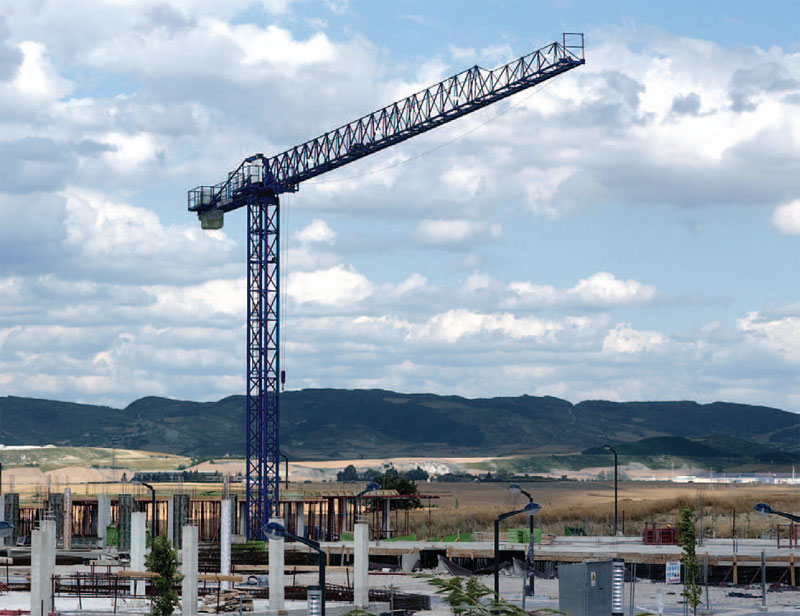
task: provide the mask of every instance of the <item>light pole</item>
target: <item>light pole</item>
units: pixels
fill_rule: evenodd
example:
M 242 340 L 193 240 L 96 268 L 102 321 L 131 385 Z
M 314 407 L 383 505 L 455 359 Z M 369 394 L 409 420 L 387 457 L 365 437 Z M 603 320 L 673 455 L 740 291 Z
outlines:
M 494 585 L 495 601 L 500 598 L 499 589 L 499 530 L 500 522 L 508 518 L 518 514 L 523 513 L 527 516 L 532 518 L 541 510 L 541 506 L 531 500 L 523 509 L 501 514 L 494 522 Z
M 361 500 L 363 495 L 380 490 L 381 486 L 376 482 L 372 481 L 357 495 L 356 516 L 353 524 L 358 523 L 358 518 L 360 514 L 361 506 Z
M 618 454 L 614 448 L 607 444 L 603 448 L 608 451 L 612 452 L 614 456 L 614 531 L 614 536 L 617 537 L 618 511 L 618 465 L 617 458 Z
M 530 566 L 530 570 L 528 574 L 528 583 L 526 593 L 529 597 L 535 595 L 535 573 L 534 569 L 535 565 L 534 517 L 529 515 L 529 545 L 527 559 Z M 511 484 L 508 489 L 513 493 L 520 493 L 528 498 L 529 503 L 533 502 L 532 495 L 517 484 Z
M 776 515 L 784 517 L 793 521 L 794 522 L 800 522 L 800 516 L 775 510 L 768 504 L 763 502 L 759 502 L 752 508 L 755 512 L 761 515 Z
M 148 483 L 145 482 L 140 479 L 133 479 L 131 483 L 137 483 L 141 485 L 150 490 L 151 494 L 152 513 L 151 522 L 151 542 L 155 542 L 156 532 L 156 493 L 154 487 Z
M 289 473 L 288 469 L 289 461 L 287 455 L 282 452 L 279 452 L 279 455 L 284 459 L 285 465 L 285 488 L 288 492 L 289 482 Z
M 286 530 L 284 526 L 276 522 L 271 522 L 261 527 L 261 531 L 271 540 L 285 538 L 289 538 L 299 542 L 313 549 L 318 553 L 319 573 L 319 586 L 321 591 L 319 616 L 325 616 L 325 554 L 318 542 L 298 536 Z M 309 616 L 312 616 L 313 609 L 309 608 Z M 316 602 L 309 600 L 310 605 Z

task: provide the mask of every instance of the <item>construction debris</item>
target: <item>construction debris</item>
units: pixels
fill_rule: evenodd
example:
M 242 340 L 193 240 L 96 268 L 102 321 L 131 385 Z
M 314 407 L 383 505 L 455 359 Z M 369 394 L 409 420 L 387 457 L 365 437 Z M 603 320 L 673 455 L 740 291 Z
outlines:
M 202 604 L 199 611 L 204 613 L 215 614 L 223 612 L 253 612 L 253 599 L 250 594 L 236 589 L 232 589 L 218 593 L 205 595 L 202 600 Z

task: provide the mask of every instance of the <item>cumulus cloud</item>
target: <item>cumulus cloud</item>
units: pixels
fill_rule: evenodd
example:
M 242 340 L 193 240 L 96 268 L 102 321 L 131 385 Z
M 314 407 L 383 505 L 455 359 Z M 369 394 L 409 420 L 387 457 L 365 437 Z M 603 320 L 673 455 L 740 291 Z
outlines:
M 800 408 L 800 383 L 784 375 L 797 373 L 797 313 L 790 306 L 753 311 L 771 298 L 753 297 L 741 314 L 716 317 L 696 327 L 655 325 L 650 306 L 664 307 L 661 279 L 632 280 L 604 263 L 580 279 L 498 274 L 504 238 L 521 219 L 538 216 L 562 220 L 611 203 L 638 208 L 655 203 L 687 209 L 740 203 L 772 212 L 773 227 L 787 236 L 800 234 L 797 197 L 800 76 L 797 53 L 780 49 L 734 48 L 660 32 L 612 29 L 596 36 L 587 65 L 505 105 L 466 118 L 307 184 L 292 205 L 307 223 L 288 238 L 285 331 L 292 386 L 384 386 L 470 395 L 534 393 L 569 397 L 733 399 Z M 56 4 L 21 3 L 0 25 L 0 247 L 0 381 L 4 392 L 123 404 L 145 393 L 208 399 L 242 391 L 244 382 L 244 212 L 229 214 L 224 232 L 203 233 L 185 211 L 185 188 L 221 180 L 248 154 L 278 152 L 478 62 L 491 67 L 515 54 L 508 44 L 462 49 L 442 41 L 440 55 L 408 63 L 365 34 L 326 34 L 323 16 L 300 28 L 290 0 L 263 0 L 264 20 L 249 20 L 252 2 L 128 3 L 77 0 L 66 13 Z M 756 379 L 747 376 L 755 356 L 763 368 Z
M 502 237 L 502 227 L 499 223 L 488 224 L 464 220 L 433 220 L 427 219 L 419 222 L 416 229 L 415 238 L 421 243 L 430 245 L 454 247 L 468 243 L 492 241 Z
M 800 200 L 795 200 L 779 206 L 773 211 L 772 218 L 772 224 L 782 235 L 800 235 Z

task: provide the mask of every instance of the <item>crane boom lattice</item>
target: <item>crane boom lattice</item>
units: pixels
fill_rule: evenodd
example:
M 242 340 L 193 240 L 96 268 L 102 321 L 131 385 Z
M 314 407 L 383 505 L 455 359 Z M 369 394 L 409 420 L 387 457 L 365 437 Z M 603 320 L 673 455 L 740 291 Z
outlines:
M 248 537 L 260 536 L 260 530 L 279 509 L 279 392 L 283 377 L 280 368 L 280 249 L 280 194 L 297 191 L 301 183 L 397 144 L 585 64 L 583 33 L 564 33 L 561 39 L 491 71 L 475 66 L 383 108 L 269 158 L 259 153 L 245 159 L 222 183 L 194 188 L 188 192 L 188 210 L 197 213 L 205 230 L 222 228 L 224 213 L 246 206 L 248 243 L 247 312 L 246 525 Z

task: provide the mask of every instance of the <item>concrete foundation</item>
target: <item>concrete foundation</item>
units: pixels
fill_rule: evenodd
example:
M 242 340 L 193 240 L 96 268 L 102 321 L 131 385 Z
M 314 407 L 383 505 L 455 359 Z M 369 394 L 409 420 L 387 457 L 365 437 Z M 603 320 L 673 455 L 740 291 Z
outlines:
M 99 543 L 99 547 L 103 548 L 107 546 L 107 528 L 111 521 L 111 504 L 109 495 L 103 494 L 98 495 L 97 514 L 97 532 Z
M 183 576 L 181 606 L 182 616 L 198 616 L 198 527 L 186 525 L 181 528 L 182 555 L 181 564 L 181 572 Z
M 48 616 L 53 610 L 52 587 L 52 579 L 55 569 L 56 543 L 56 525 L 54 520 L 43 520 L 40 525 L 40 529 L 32 531 L 31 556 L 31 599 L 30 612 L 31 616 Z
M 130 562 L 130 569 L 134 571 L 145 571 L 146 532 L 146 521 L 147 515 L 143 512 L 134 512 L 131 517 L 131 539 Z M 131 590 L 135 595 L 144 594 L 144 581 L 131 581 Z
M 285 608 L 284 574 L 284 552 L 285 542 L 283 538 L 268 540 L 269 558 L 269 609 L 274 612 Z M 281 518 L 273 518 L 269 521 L 283 525 L 285 521 Z
M 354 604 L 358 607 L 366 607 L 369 602 L 369 580 L 368 576 L 369 568 L 369 525 L 361 523 L 354 526 Z

